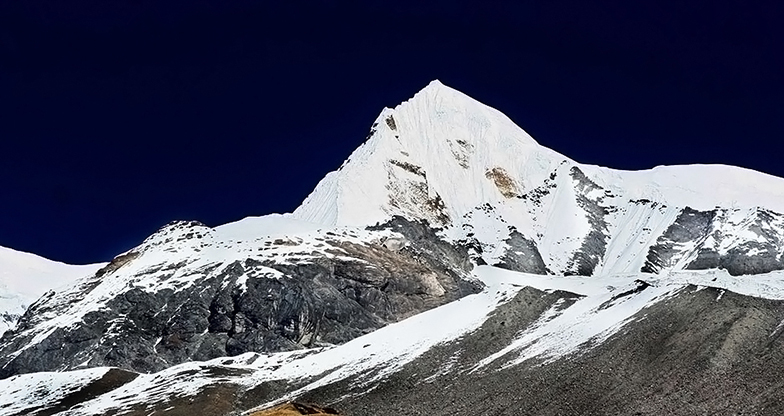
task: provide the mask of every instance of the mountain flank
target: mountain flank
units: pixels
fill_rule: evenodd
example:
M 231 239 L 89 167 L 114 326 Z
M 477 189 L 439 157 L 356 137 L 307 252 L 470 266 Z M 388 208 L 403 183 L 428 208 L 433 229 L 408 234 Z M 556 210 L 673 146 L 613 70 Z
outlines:
M 38 295 L 26 308 L 0 310 L 8 328 L 0 338 L 0 415 L 286 415 L 291 414 L 394 415 L 605 415 L 784 414 L 784 344 L 784 180 L 746 169 L 719 165 L 662 166 L 635 172 L 582 164 L 541 145 L 501 113 L 435 80 L 405 103 L 381 111 L 366 140 L 336 171 L 328 173 L 294 213 L 253 217 L 211 228 L 197 221 L 174 221 L 110 263 L 82 268 L 71 283 Z M 10 256 L 14 282 L 25 282 L 24 256 Z

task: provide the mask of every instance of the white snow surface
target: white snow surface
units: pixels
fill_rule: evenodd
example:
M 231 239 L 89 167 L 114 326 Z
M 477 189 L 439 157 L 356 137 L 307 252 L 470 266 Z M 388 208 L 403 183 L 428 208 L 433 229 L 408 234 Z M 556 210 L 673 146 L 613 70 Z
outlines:
M 241 220 L 219 226 L 214 228 L 215 232 L 224 240 L 250 240 L 262 238 L 277 237 L 295 234 L 311 233 L 326 228 L 324 224 L 315 223 L 301 220 L 295 218 L 290 214 L 271 214 L 259 217 L 247 217 Z
M 36 255 L 0 247 L 0 334 L 15 325 L 17 318 L 23 314 L 27 307 L 49 290 L 58 290 L 71 284 L 79 278 L 93 274 L 106 264 L 71 265 L 46 259 Z
M 422 195 L 406 195 L 407 189 L 391 190 L 395 183 L 426 182 L 426 197 L 440 196 L 446 203 L 451 217 L 458 217 L 484 202 L 498 200 L 498 190 L 485 176 L 488 169 L 498 166 L 510 169 L 512 174 L 521 180 L 520 187 L 524 189 L 537 185 L 551 169 L 567 158 L 537 144 L 531 137 L 500 112 L 434 80 L 411 99 L 392 109 L 384 109 L 374 124 L 376 133 L 353 153 L 338 171 L 329 173 L 294 213 L 295 217 L 328 224 L 357 225 L 373 224 L 395 213 L 414 213 L 427 218 L 432 217 L 415 197 Z M 426 172 L 426 180 L 394 163 L 410 163 Z M 398 209 L 388 202 L 390 196 L 398 200 Z M 394 129 L 387 123 L 387 119 L 394 120 Z

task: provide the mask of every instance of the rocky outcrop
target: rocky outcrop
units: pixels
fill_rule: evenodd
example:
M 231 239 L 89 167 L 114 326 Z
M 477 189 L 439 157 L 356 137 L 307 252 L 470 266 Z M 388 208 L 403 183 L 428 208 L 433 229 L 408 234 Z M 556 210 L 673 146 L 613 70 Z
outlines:
M 311 244 L 290 239 L 273 239 L 269 246 L 277 244 L 282 252 L 252 256 L 228 262 L 209 262 L 200 268 L 194 265 L 198 256 L 175 260 L 133 272 L 133 264 L 154 253 L 140 249 L 121 256 L 69 293 L 49 295 L 33 305 L 21 319 L 16 330 L 5 333 L 0 344 L 0 376 L 39 371 L 65 370 L 87 366 L 113 366 L 139 372 L 155 372 L 179 363 L 254 352 L 276 352 L 343 343 L 391 323 L 478 291 L 481 285 L 467 278 L 471 266 L 466 249 L 453 246 L 441 240 L 427 224 L 397 217 L 388 223 L 372 227 L 365 239 L 345 238 L 329 230 Z M 178 232 L 166 229 L 159 234 L 168 236 L 154 250 L 168 250 L 168 244 L 180 238 L 169 234 L 189 236 L 201 251 L 210 230 L 198 223 L 173 224 Z M 113 290 L 100 305 L 83 305 L 92 309 L 65 325 L 57 325 L 47 318 L 60 314 L 78 314 L 73 305 L 86 297 Z M 189 281 L 180 287 L 165 284 L 184 273 Z M 112 279 L 123 283 L 123 287 L 107 287 Z M 267 240 L 252 252 L 263 252 Z M 297 256 L 301 252 L 308 255 L 307 261 Z M 162 286 L 153 289 L 151 281 Z
M 708 237 L 716 211 L 700 211 L 685 207 L 677 218 L 658 239 L 655 245 L 650 248 L 647 257 L 646 262 L 641 271 L 648 273 L 656 273 L 665 268 L 672 268 L 680 258 L 683 251 L 682 246 L 686 244 L 698 244 L 702 242 Z
M 270 409 L 258 411 L 249 414 L 252 416 L 288 416 L 309 415 L 313 415 L 317 416 L 322 415 L 339 415 L 338 411 L 329 407 L 321 407 L 316 405 L 294 402 L 276 406 Z
M 771 271 L 784 269 L 782 254 L 784 247 L 784 236 L 782 232 L 783 215 L 757 207 L 746 214 L 740 210 L 718 209 L 707 211 L 700 211 L 685 207 L 671 226 L 663 233 L 649 250 L 646 263 L 641 271 L 651 273 L 657 273 L 664 270 L 680 267 L 689 270 L 724 269 L 734 276 L 766 273 Z
M 547 269 L 535 243 L 531 240 L 526 238 L 516 230 L 512 229 L 509 236 L 504 242 L 506 245 L 505 251 L 499 262 L 493 265 L 501 268 L 535 274 L 547 274 Z

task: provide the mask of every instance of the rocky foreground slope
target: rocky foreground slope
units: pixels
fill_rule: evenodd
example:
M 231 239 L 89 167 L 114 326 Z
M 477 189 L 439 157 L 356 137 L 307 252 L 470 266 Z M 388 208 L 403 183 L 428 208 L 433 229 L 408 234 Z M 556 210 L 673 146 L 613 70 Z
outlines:
M 0 342 L 0 414 L 138 415 L 251 414 L 295 399 L 327 406 L 347 415 L 390 414 L 476 415 L 529 414 L 781 414 L 783 397 L 777 374 L 784 364 L 780 336 L 784 326 L 784 179 L 730 166 L 658 167 L 648 171 L 626 172 L 578 163 L 540 145 L 499 112 L 435 81 L 401 106 L 382 111 L 367 140 L 336 172 L 329 173 L 294 213 L 252 218 L 214 228 L 195 222 L 174 222 L 69 288 L 47 294 L 32 305 Z
M 780 372 L 784 356 L 784 342 L 781 338 L 784 315 L 784 301 L 745 296 L 719 289 L 687 285 L 631 317 L 621 330 L 609 336 L 601 335 L 588 341 L 579 351 L 559 359 L 542 355 L 526 354 L 507 347 L 488 357 L 487 352 L 518 342 L 521 334 L 534 328 L 548 304 L 564 307 L 573 301 L 575 294 L 524 290 L 500 308 L 477 330 L 459 339 L 433 348 L 382 381 L 357 389 L 358 376 L 310 391 L 299 399 L 331 403 L 350 415 L 384 414 L 471 415 L 555 415 L 659 415 L 736 414 L 774 415 L 784 413 Z M 537 342 L 548 342 L 546 335 Z
M 2 414 L 133 415 L 207 415 L 250 414 L 294 399 L 306 403 L 318 403 L 347 415 L 390 414 L 476 415 L 553 414 L 577 415 L 740 414 L 777 415 L 782 411 L 780 369 L 784 351 L 781 334 L 784 329 L 784 274 L 778 272 L 756 277 L 734 277 L 722 272 L 680 272 L 664 278 L 653 275 L 637 275 L 648 280 L 630 280 L 631 276 L 602 277 L 594 279 L 537 276 L 482 266 L 475 272 L 487 287 L 481 292 L 395 323 L 339 346 L 270 354 L 250 353 L 203 362 L 184 363 L 153 374 L 141 374 L 103 367 L 60 373 L 31 373 L 0 380 L 0 410 Z

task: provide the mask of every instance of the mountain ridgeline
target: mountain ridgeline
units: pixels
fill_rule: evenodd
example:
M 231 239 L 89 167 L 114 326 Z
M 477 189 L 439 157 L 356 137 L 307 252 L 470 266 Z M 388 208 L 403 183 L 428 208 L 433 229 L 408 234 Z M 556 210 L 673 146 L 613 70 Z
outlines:
M 0 414 L 75 414 L 187 414 L 197 409 L 204 414 L 244 414 L 302 397 L 351 415 L 386 414 L 531 414 L 690 414 L 756 409 L 754 414 L 779 414 L 783 397 L 772 386 L 783 360 L 780 337 L 784 315 L 784 180 L 742 168 L 719 165 L 664 166 L 633 172 L 582 164 L 541 145 L 501 113 L 435 80 L 407 102 L 381 112 L 367 139 L 337 170 L 328 174 L 294 213 L 254 217 L 213 228 L 194 221 L 175 221 L 67 288 L 50 291 L 31 305 L 0 341 L 0 390 L 8 393 L 7 403 L 0 400 Z M 736 389 L 733 397 L 711 402 L 722 382 Z M 61 381 L 46 381 L 38 375 L 51 371 L 67 372 Z M 20 382 L 36 393 L 21 397 Z M 50 383 L 61 389 L 33 389 Z M 615 395 L 603 408 L 599 401 Z

